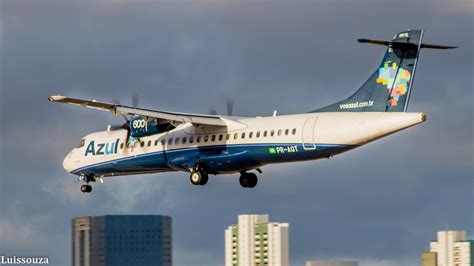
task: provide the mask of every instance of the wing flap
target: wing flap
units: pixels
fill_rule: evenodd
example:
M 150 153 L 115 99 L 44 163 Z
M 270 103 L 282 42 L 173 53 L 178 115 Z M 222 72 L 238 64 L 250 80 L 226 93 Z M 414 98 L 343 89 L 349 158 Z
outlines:
M 139 108 L 133 107 L 110 103 L 100 102 L 93 100 L 87 100 L 68 97 L 66 96 L 57 95 L 48 97 L 49 101 L 57 102 L 104 111 L 108 111 L 116 115 L 118 114 L 131 115 L 137 115 L 164 120 L 184 123 L 185 122 L 196 124 L 216 126 L 227 126 L 228 123 L 237 122 L 220 116 L 214 115 L 190 114 L 186 113 L 172 112 Z
M 65 103 L 68 104 L 78 106 L 90 108 L 98 110 L 109 111 L 113 112 L 114 108 L 117 105 L 111 103 L 99 102 L 95 100 L 86 100 L 68 97 L 59 95 L 54 95 L 56 96 L 50 96 L 48 99 L 49 101 Z

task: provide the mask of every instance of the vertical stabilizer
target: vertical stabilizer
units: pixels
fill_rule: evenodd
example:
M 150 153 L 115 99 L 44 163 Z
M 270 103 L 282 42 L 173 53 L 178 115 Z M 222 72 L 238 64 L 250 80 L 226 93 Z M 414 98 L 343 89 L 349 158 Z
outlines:
M 386 52 L 380 65 L 369 78 L 353 95 L 346 99 L 312 112 L 405 112 L 407 108 L 411 92 L 420 50 L 421 48 L 442 49 L 456 48 L 457 47 L 426 44 L 422 44 L 423 30 L 408 30 L 396 34 L 391 41 L 359 39 L 359 43 L 368 43 L 387 46 Z

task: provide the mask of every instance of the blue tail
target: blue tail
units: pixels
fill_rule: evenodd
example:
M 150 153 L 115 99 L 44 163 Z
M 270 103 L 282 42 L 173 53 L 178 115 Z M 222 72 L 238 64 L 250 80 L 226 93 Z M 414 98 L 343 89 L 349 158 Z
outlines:
M 457 48 L 452 46 L 446 46 L 426 44 L 422 44 L 423 30 L 408 30 L 399 33 L 390 41 L 359 39 L 358 41 L 362 43 L 369 43 L 388 46 L 387 50 L 380 65 L 364 84 L 351 96 L 346 99 L 312 112 L 406 112 L 411 92 L 420 50 L 421 48 L 444 49 Z

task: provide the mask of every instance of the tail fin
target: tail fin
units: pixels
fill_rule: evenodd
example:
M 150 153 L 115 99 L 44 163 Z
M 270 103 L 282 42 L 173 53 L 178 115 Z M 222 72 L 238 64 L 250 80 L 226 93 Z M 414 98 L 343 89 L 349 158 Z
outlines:
M 408 30 L 399 33 L 390 41 L 359 39 L 359 43 L 369 43 L 388 46 L 387 50 L 379 67 L 360 88 L 353 95 L 346 99 L 312 112 L 406 112 L 412 88 L 417 62 L 421 48 L 442 49 L 449 49 L 457 47 L 426 44 L 422 44 L 423 30 Z

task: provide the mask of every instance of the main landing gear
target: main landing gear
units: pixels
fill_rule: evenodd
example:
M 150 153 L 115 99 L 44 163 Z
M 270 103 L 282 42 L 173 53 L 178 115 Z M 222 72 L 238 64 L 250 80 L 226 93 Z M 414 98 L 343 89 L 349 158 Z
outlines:
M 253 188 L 257 185 L 258 181 L 257 175 L 254 173 L 241 172 L 241 175 L 239 179 L 240 185 L 245 188 Z
M 191 169 L 190 170 L 190 180 L 193 185 L 205 185 L 208 181 L 208 174 L 205 167 L 201 164 L 198 164 Z M 245 188 L 253 188 L 257 185 L 258 181 L 257 175 L 254 173 L 243 171 L 242 170 L 239 180 L 240 185 Z M 259 168 L 254 169 L 257 170 L 260 174 L 263 171 Z
M 193 185 L 205 185 L 208 181 L 208 176 L 207 172 L 202 168 L 198 167 L 197 168 L 192 170 L 190 176 L 190 180 Z

